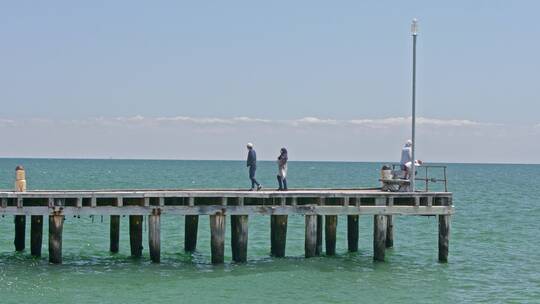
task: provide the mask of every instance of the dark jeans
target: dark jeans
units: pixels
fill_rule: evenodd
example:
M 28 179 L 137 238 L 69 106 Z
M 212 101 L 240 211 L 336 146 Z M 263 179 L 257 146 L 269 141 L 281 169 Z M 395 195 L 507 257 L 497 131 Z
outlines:
M 283 178 L 279 175 L 277 175 L 278 182 L 279 186 L 279 190 L 287 190 L 287 182 L 286 178 Z
M 252 185 L 252 186 L 250 187 L 255 188 L 255 186 L 259 186 L 260 185 L 255 178 L 256 168 L 256 166 L 250 166 L 249 169 L 249 177 L 251 181 Z

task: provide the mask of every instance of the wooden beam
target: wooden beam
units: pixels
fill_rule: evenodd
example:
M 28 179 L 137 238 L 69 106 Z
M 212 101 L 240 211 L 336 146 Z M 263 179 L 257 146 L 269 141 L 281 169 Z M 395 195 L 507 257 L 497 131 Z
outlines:
M 58 213 L 50 216 L 49 217 L 49 262 L 55 264 L 62 264 L 62 236 L 63 230 L 64 216 Z
M 142 257 L 142 251 L 143 247 L 142 243 L 143 235 L 143 215 L 129 215 L 130 233 L 130 251 L 132 257 Z
M 386 231 L 387 225 L 386 221 L 387 217 L 383 215 L 375 215 L 374 218 L 373 246 L 374 254 L 373 259 L 376 261 L 385 261 L 386 236 Z
M 392 215 L 386 215 L 387 219 L 387 223 L 386 238 L 385 244 L 386 248 L 391 248 L 393 247 L 394 239 L 394 216 Z
M 438 251 L 439 261 L 445 263 L 448 261 L 449 242 L 450 230 L 450 215 L 439 215 L 439 226 Z
M 30 241 L 31 255 L 36 257 L 40 257 L 42 252 L 43 227 L 43 215 L 35 215 L 31 217 L 31 234 Z
M 338 216 L 336 215 L 326 215 L 325 218 L 325 243 L 326 255 L 331 256 L 335 255 L 336 253 L 336 238 L 337 230 Z
M 186 215 L 185 217 L 184 244 L 184 250 L 188 252 L 193 252 L 196 250 L 197 242 L 198 226 L 199 216 L 197 215 Z
M 248 234 L 248 215 L 231 215 L 231 237 L 232 259 L 234 262 L 243 263 L 247 262 L 247 256 Z
M 300 205 L 294 206 L 270 206 L 254 205 L 242 206 L 200 205 L 198 206 L 165 206 L 161 208 L 162 214 L 183 215 L 210 215 L 224 210 L 228 215 L 239 215 L 243 214 L 252 215 L 304 215 L 308 214 L 315 215 L 373 215 L 377 214 L 382 215 L 449 215 L 454 213 L 454 206 L 435 206 L 431 207 L 423 206 L 416 207 L 412 206 L 363 206 L 357 207 Z M 101 206 L 93 208 L 87 207 L 78 208 L 65 206 L 67 207 L 62 207 L 63 214 L 67 216 L 112 215 L 150 215 L 153 207 L 135 206 L 124 206 L 120 208 L 112 206 Z M 52 211 L 47 207 L 40 207 L 36 206 L 19 208 L 13 207 L 0 208 L 0 215 L 49 215 Z
M 153 213 L 148 216 L 148 232 L 149 250 L 151 261 L 155 263 L 160 263 L 160 247 L 161 249 L 160 242 L 160 209 L 154 209 Z
M 111 215 L 110 218 L 110 252 L 114 253 L 118 253 L 119 251 L 120 228 L 120 216 L 118 215 Z
M 210 216 L 210 221 L 211 243 L 211 260 L 212 264 L 222 264 L 224 261 L 224 250 L 225 228 L 225 221 L 226 217 L 223 213 L 219 212 Z
M 285 256 L 286 243 L 287 229 L 288 219 L 288 215 L 271 215 L 271 256 L 280 258 Z
M 351 252 L 357 252 L 358 250 L 359 232 L 359 215 L 348 215 L 347 218 L 347 229 L 348 247 L 348 251 Z
M 15 250 L 20 252 L 24 250 L 25 248 L 25 236 L 26 220 L 26 216 L 24 215 L 15 215 L 14 217 L 15 233 L 14 242 Z
M 316 256 L 317 238 L 317 215 L 305 215 L 305 257 L 308 258 Z

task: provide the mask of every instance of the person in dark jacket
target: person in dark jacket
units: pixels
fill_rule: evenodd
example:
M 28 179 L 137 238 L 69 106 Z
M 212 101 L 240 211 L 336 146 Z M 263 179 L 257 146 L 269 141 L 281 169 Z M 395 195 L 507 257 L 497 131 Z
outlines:
M 287 174 L 287 168 L 288 154 L 286 148 L 281 148 L 280 153 L 277 160 L 278 168 L 278 173 L 277 178 L 279 186 L 278 191 L 284 191 L 288 190 L 287 186 L 287 182 L 286 178 Z
M 247 162 L 247 166 L 249 169 L 249 177 L 251 181 L 251 191 L 255 190 L 259 190 L 263 187 L 257 181 L 255 177 L 256 169 L 256 163 L 257 161 L 256 156 L 256 152 L 253 147 L 253 143 L 248 143 L 247 145 L 248 153 Z

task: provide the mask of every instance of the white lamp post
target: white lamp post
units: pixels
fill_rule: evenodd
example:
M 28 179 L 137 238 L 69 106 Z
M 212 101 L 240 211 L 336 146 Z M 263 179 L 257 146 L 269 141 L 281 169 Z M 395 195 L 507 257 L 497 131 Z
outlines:
M 418 32 L 418 21 L 416 18 L 412 20 L 411 28 L 411 32 L 413 39 L 413 56 L 412 79 L 412 138 L 411 136 L 412 144 L 412 160 L 411 171 L 409 176 L 410 180 L 410 187 L 412 192 L 416 191 L 415 190 L 415 175 L 416 171 L 415 164 L 415 148 L 416 144 L 415 137 L 416 105 L 415 106 L 416 100 L 415 102 L 416 96 L 416 44 Z

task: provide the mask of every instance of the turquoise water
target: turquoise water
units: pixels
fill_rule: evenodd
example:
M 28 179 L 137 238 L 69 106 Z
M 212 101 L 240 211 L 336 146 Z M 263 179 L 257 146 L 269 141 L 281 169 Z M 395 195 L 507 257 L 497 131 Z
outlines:
M 127 232 L 127 218 L 122 218 L 120 254 L 108 254 L 108 218 L 95 217 L 67 218 L 64 227 L 64 265 L 49 265 L 47 261 L 47 235 L 44 236 L 43 258 L 30 258 L 27 239 L 27 250 L 21 254 L 13 252 L 13 217 L 0 218 L 0 303 L 75 303 L 164 303 L 177 302 L 266 303 L 271 302 L 350 303 L 369 302 L 430 303 L 482 302 L 489 303 L 540 303 L 540 243 L 536 237 L 540 230 L 540 189 L 539 185 L 540 165 L 495 165 L 449 164 L 448 171 L 457 214 L 452 218 L 449 264 L 437 263 L 437 223 L 435 217 L 396 217 L 394 248 L 387 251 L 387 263 L 373 263 L 372 258 L 372 217 L 360 217 L 360 253 L 348 254 L 346 248 L 346 218 L 339 218 L 337 257 L 303 258 L 304 222 L 302 216 L 290 216 L 287 243 L 287 259 L 269 258 L 270 237 L 268 216 L 250 217 L 249 230 L 248 263 L 242 266 L 231 263 L 230 248 L 226 242 L 226 264 L 221 266 L 210 265 L 208 218 L 201 216 L 197 252 L 193 254 L 183 252 L 183 217 L 164 216 L 162 220 L 162 264 L 150 264 L 146 247 L 142 259 L 130 259 Z M 12 189 L 15 165 L 26 166 L 28 189 L 173 188 L 249 187 L 244 162 L 227 161 L 74 160 L 0 159 L 0 189 Z M 380 163 L 291 162 L 289 176 L 290 187 L 376 187 Z M 261 162 L 257 175 L 265 187 L 276 187 L 274 162 Z

